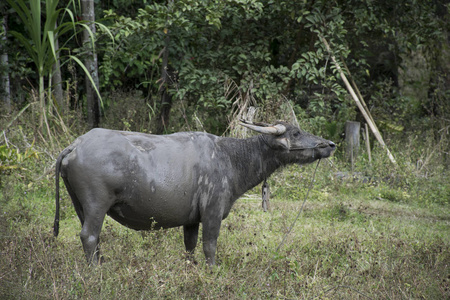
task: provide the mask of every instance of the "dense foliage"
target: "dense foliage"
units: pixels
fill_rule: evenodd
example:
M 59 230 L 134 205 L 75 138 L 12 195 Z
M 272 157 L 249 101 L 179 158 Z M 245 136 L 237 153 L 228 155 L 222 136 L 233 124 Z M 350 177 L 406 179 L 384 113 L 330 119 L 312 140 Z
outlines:
M 448 125 L 442 113 L 449 107 L 444 100 L 448 95 L 448 42 L 446 36 L 448 25 L 447 6 L 439 1 L 399 1 L 395 2 L 351 1 L 280 1 L 262 0 L 204 1 L 184 0 L 180 1 L 115 1 L 97 3 L 97 19 L 106 26 L 98 29 L 97 50 L 100 57 L 99 68 L 101 91 L 105 98 L 104 114 L 108 116 L 108 107 L 115 106 L 115 92 L 140 90 L 143 94 L 145 115 L 157 116 L 163 104 L 160 99 L 163 84 L 174 98 L 170 104 L 172 120 L 166 131 L 195 128 L 195 120 L 200 121 L 204 129 L 217 133 L 223 133 L 236 105 L 246 101 L 260 108 L 260 118 L 272 119 L 278 114 L 277 109 L 289 98 L 301 119 L 309 119 L 315 129 L 331 135 L 341 132 L 344 120 L 359 118 L 319 37 L 325 36 L 342 66 L 346 64 L 377 120 L 385 125 L 385 129 L 398 130 L 426 124 L 438 130 Z M 22 25 L 15 17 L 14 11 L 2 5 L 3 16 L 9 15 L 10 30 L 20 31 Z M 10 66 L 27 59 L 26 54 L 13 51 L 9 46 Z M 6 69 L 12 77 L 30 76 L 26 68 L 19 72 Z M 74 75 L 65 67 L 65 80 L 70 83 Z M 145 128 L 133 128 L 137 130 L 153 130 L 157 117 Z M 71 42 L 72 53 L 80 52 L 78 43 Z M 168 51 L 168 65 L 163 67 L 163 53 Z M 138 99 L 131 100 L 122 105 L 133 107 Z M 7 42 L 11 47 L 16 41 L 9 35 Z M 166 69 L 169 81 L 160 81 Z M 108 38 L 109 30 L 114 37 L 114 41 Z

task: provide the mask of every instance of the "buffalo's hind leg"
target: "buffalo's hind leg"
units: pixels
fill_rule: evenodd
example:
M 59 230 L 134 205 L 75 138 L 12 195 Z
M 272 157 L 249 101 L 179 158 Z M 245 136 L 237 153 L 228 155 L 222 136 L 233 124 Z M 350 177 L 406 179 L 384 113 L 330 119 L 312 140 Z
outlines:
M 187 254 L 188 259 L 193 261 L 194 259 L 193 255 L 194 253 L 195 248 L 197 244 L 198 239 L 199 223 L 190 225 L 185 225 L 183 226 L 184 234 L 184 242 Z
M 76 193 L 73 190 L 70 184 L 64 176 L 63 179 L 65 183 L 66 188 L 71 199 L 78 217 L 79 217 L 82 227 L 84 223 L 84 214 L 83 209 L 80 202 L 77 197 Z
M 98 246 L 99 242 L 99 237 L 104 219 L 107 212 L 98 208 L 92 208 L 88 209 L 84 206 L 84 221 L 80 235 L 86 257 L 89 264 L 98 264 L 100 255 Z

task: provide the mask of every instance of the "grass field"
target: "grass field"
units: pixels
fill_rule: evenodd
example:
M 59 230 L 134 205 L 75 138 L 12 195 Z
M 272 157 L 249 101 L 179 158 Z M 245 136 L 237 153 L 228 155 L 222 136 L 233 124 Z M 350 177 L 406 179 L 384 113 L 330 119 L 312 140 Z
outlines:
M 302 213 L 279 251 L 275 251 L 299 212 L 313 173 L 314 165 L 304 167 L 292 166 L 276 173 L 270 179 L 272 196 L 270 210 L 265 213 L 261 210 L 260 187 L 250 191 L 236 203 L 227 219 L 223 222 L 217 248 L 217 266 L 210 268 L 206 266 L 200 240 L 193 262 L 186 259 L 181 228 L 146 232 L 138 232 L 125 228 L 108 217 L 104 224 L 101 236 L 102 266 L 92 268 L 86 264 L 79 237 L 80 223 L 66 193 L 62 193 L 60 236 L 55 239 L 52 234 L 54 211 L 54 178 L 51 172 L 43 175 L 45 170 L 50 170 L 53 160 L 30 161 L 21 171 L 3 175 L 2 182 L 0 229 L 0 299 L 7 299 L 301 299 L 450 299 L 450 183 L 444 172 L 428 179 L 422 176 L 397 172 L 395 176 L 383 178 L 374 171 L 371 177 L 354 179 L 336 176 L 336 171 L 344 169 L 335 160 L 333 165 L 324 160 L 318 168 L 315 184 L 310 193 Z M 401 183 L 393 182 L 393 178 L 402 178 Z

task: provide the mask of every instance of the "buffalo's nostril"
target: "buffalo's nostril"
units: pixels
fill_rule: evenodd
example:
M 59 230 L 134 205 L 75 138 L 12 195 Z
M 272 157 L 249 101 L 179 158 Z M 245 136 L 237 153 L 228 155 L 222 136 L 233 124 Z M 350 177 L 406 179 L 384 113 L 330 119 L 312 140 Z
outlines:
M 330 143 L 328 143 L 331 148 L 335 148 L 336 146 L 336 144 L 331 141 L 328 142 Z

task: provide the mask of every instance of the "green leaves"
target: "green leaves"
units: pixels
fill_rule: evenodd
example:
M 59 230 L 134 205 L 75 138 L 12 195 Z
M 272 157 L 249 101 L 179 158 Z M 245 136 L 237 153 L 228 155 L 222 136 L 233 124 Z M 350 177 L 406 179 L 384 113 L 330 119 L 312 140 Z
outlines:
M 330 44 L 337 59 L 347 63 L 363 93 L 367 93 L 367 88 L 375 73 L 377 52 L 382 42 L 390 52 L 397 53 L 408 50 L 417 41 L 417 48 L 426 45 L 427 36 L 440 33 L 435 21 L 431 20 L 431 4 L 413 5 L 412 1 L 377 3 L 367 0 L 354 3 L 322 0 L 314 1 L 258 0 L 206 1 L 184 0 L 152 3 L 140 9 L 135 17 L 123 17 L 111 11 L 106 15 L 115 21 L 111 29 L 117 45 L 110 46 L 105 54 L 102 69 L 104 76 L 103 84 L 117 87 L 125 85 L 133 88 L 146 89 L 145 93 L 157 95 L 159 86 L 156 82 L 161 76 L 161 59 L 164 52 L 164 37 L 170 35 L 169 64 L 175 75 L 169 89 L 176 99 L 196 108 L 216 108 L 222 112 L 230 109 L 230 101 L 223 100 L 224 91 L 223 84 L 228 80 L 235 82 L 239 90 L 245 92 L 250 91 L 260 106 L 284 95 L 303 107 L 313 116 L 320 113 L 311 99 L 319 98 L 324 102 L 331 103 L 326 111 L 344 110 L 346 92 L 340 84 L 339 75 L 334 65 L 329 62 L 328 54 L 318 36 L 323 36 Z M 408 16 L 402 15 L 395 16 L 394 11 L 409 11 Z M 433 24 L 433 30 L 420 27 L 427 22 Z M 414 18 L 418 23 L 412 23 Z
M 0 174 L 10 170 L 16 169 L 20 169 L 23 162 L 29 159 L 39 159 L 39 152 L 33 149 L 33 145 L 25 150 L 25 152 L 21 152 L 19 149 L 11 147 L 5 143 L 4 145 L 0 145 Z
M 23 0 L 7 0 L 10 5 L 18 14 L 25 28 L 28 33 L 27 37 L 16 31 L 10 31 L 11 34 L 24 46 L 37 68 L 38 72 L 41 76 L 48 74 L 56 58 L 54 44 L 55 34 L 63 28 L 62 26 L 56 28 L 56 21 L 58 18 L 61 10 L 57 10 L 56 8 L 59 1 L 52 0 L 46 1 L 46 16 L 43 29 L 43 31 L 41 25 L 41 5 L 40 1 L 29 1 L 30 5 L 29 9 Z

